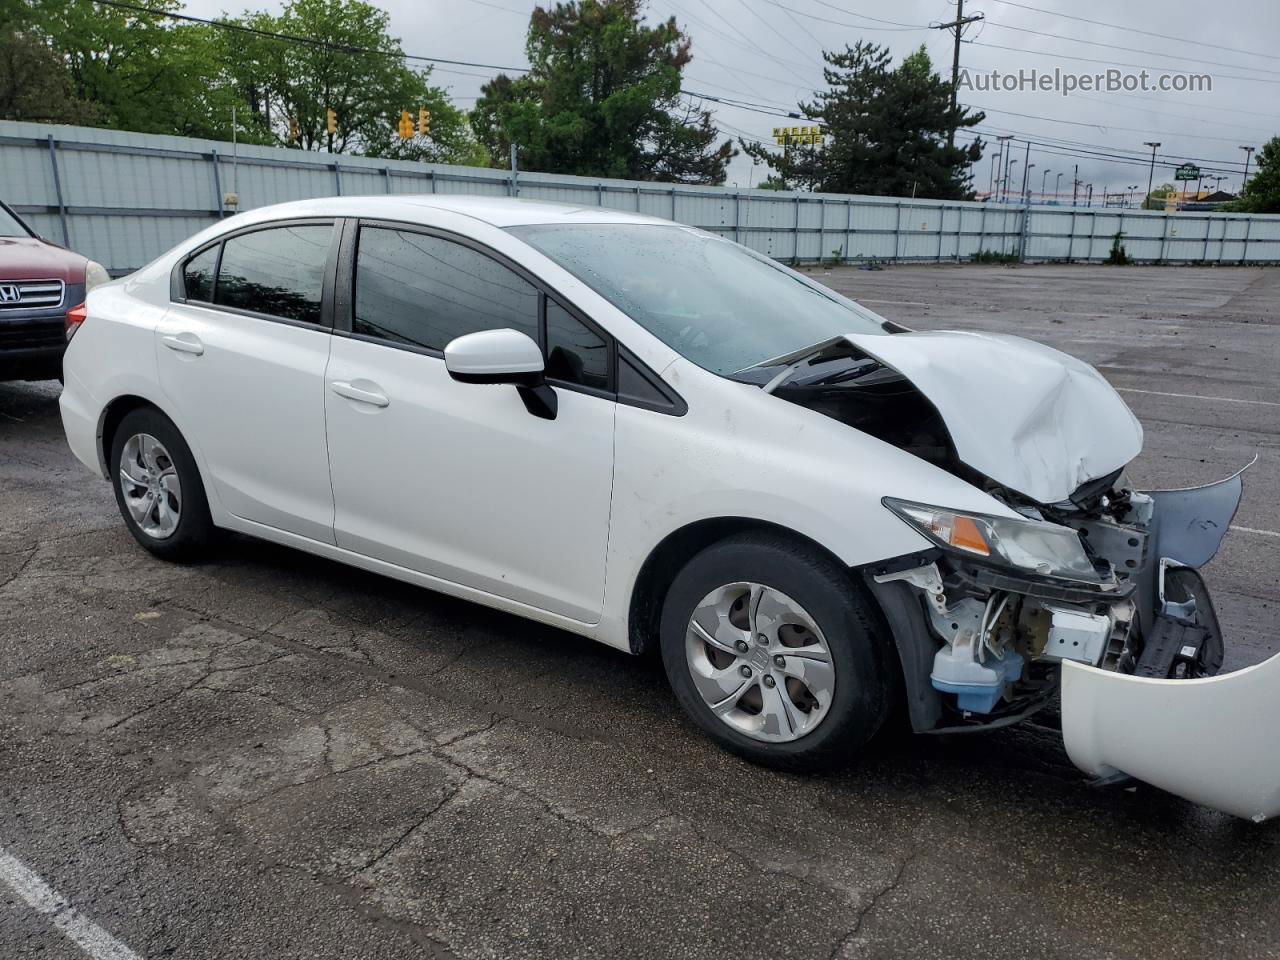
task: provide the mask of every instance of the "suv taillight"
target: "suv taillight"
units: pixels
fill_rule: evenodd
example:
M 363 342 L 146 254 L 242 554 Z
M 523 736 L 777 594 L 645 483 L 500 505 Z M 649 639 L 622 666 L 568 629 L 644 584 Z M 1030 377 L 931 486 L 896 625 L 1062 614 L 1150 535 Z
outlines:
M 64 322 L 64 327 L 66 339 L 69 343 L 87 317 L 86 304 L 82 304 L 67 311 Z

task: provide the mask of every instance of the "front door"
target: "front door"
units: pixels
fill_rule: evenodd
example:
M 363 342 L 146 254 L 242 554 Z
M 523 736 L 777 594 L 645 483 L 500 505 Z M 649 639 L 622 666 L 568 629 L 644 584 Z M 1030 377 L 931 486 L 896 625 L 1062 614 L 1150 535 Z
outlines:
M 602 606 L 613 465 L 614 398 L 609 388 L 611 346 L 605 338 L 549 300 L 525 276 L 471 245 L 407 226 L 364 225 L 355 246 L 349 334 L 335 336 L 326 375 L 325 401 L 337 544 L 343 548 L 583 622 L 597 622 Z M 461 334 L 497 328 L 519 329 L 549 347 L 559 407 L 556 420 L 543 420 L 528 413 L 514 386 L 454 382 L 445 369 L 441 350 Z M 552 315 L 552 330 L 543 335 L 544 314 Z

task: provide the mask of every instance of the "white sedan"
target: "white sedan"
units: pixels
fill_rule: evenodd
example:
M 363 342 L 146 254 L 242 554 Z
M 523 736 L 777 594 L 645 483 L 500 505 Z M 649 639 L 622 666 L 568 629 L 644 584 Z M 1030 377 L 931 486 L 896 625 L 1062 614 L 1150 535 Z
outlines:
M 492 198 L 431 196 L 321 199 L 268 207 L 221 221 L 127 278 L 99 287 L 69 320 L 61 414 L 73 453 L 113 485 L 124 523 L 145 549 L 170 560 L 199 558 L 219 528 L 263 538 L 570 630 L 633 653 L 659 648 L 676 696 L 695 723 L 727 748 L 753 760 L 796 770 L 841 763 L 871 739 L 901 699 L 917 732 L 969 731 L 1017 722 L 1060 695 L 1064 737 L 1073 760 L 1096 778 L 1136 777 L 1239 815 L 1261 819 L 1280 812 L 1280 771 L 1269 739 L 1280 720 L 1280 659 L 1220 677 L 1224 642 L 1198 568 L 1212 557 L 1240 499 L 1240 476 L 1198 490 L 1139 493 L 1122 472 L 1142 445 L 1140 424 L 1096 370 L 1062 353 L 1018 338 L 957 332 L 912 333 L 749 249 L 688 226 L 614 211 Z

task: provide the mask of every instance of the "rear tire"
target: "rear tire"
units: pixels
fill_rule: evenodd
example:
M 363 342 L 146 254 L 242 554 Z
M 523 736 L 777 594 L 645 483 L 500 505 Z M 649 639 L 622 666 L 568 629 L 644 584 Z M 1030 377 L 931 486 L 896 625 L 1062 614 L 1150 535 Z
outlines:
M 889 650 L 866 598 L 856 588 L 847 570 L 828 556 L 780 535 L 753 533 L 733 536 L 702 551 L 678 574 L 664 601 L 660 633 L 661 651 L 668 678 L 682 706 L 700 728 L 726 749 L 754 762 L 791 771 L 825 770 L 848 761 L 878 732 L 890 710 L 893 690 L 887 655 Z
M 144 407 L 126 413 L 112 436 L 109 459 L 110 475 L 119 509 L 127 527 L 136 540 L 151 553 L 166 560 L 184 562 L 201 559 L 206 555 L 214 533 L 207 500 L 199 472 L 189 448 L 174 424 L 156 408 Z

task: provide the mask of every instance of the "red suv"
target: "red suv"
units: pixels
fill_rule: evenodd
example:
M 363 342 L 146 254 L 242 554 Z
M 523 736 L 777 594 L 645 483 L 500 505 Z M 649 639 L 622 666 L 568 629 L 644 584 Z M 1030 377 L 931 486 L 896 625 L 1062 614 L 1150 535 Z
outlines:
M 84 317 L 80 310 L 90 289 L 111 279 L 103 266 L 40 238 L 7 206 L 0 201 L 0 380 L 41 380 L 62 377 L 62 357 L 69 334 Z

